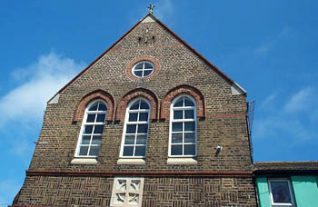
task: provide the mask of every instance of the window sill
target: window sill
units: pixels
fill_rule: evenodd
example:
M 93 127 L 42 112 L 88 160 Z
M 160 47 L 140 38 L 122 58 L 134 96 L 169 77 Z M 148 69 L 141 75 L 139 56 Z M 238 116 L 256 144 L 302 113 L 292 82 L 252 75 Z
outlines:
M 118 158 L 117 164 L 130 165 L 145 165 L 145 161 L 144 159 L 136 158 L 138 159 L 126 158 L 120 158 L 119 160 Z
M 170 165 L 197 165 L 197 160 L 193 158 L 171 158 L 171 157 L 167 159 L 167 164 Z
M 73 158 L 71 162 L 71 164 L 97 164 L 98 162 L 96 158 Z

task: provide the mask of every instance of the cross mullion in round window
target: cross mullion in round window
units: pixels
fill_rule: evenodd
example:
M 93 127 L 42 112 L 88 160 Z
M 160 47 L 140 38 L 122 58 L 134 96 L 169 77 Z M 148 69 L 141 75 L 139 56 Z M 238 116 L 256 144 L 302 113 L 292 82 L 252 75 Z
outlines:
M 148 132 L 150 105 L 143 99 L 137 99 L 130 104 L 127 109 L 126 120 L 125 130 L 124 135 L 124 141 L 122 149 L 122 156 L 139 157 L 143 157 L 145 156 L 147 140 Z
M 196 156 L 196 108 L 194 100 L 187 96 L 182 96 L 173 101 L 171 106 L 170 133 L 171 131 L 170 138 L 170 148 L 169 155 L 173 157 L 191 157 Z
M 147 61 L 141 61 L 143 62 L 139 62 L 133 67 L 132 71 L 134 76 L 141 78 L 148 76 L 152 73 L 154 69 L 154 65 L 151 62 Z
M 77 156 L 90 157 L 94 157 L 98 156 L 100 146 L 104 127 L 106 114 L 107 110 L 106 104 L 102 101 L 101 100 L 97 100 L 88 105 L 86 109 L 81 131 L 80 140 L 77 150 Z

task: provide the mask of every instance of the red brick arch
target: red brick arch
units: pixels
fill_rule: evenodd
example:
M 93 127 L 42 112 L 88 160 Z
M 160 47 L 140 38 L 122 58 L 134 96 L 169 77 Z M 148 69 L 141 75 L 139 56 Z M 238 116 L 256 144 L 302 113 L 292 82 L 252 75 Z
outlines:
M 73 119 L 73 121 L 79 121 L 83 119 L 84 113 L 86 108 L 89 103 L 95 100 L 100 99 L 106 102 L 107 106 L 107 115 L 106 119 L 107 121 L 111 121 L 113 120 L 114 110 L 114 105 L 115 105 L 113 97 L 108 93 L 102 90 L 96 90 L 84 96 L 79 103 L 75 112 Z
M 150 118 L 151 120 L 155 120 L 158 119 L 158 99 L 156 95 L 151 91 L 147 89 L 141 88 L 137 88 L 133 90 L 132 90 L 125 94 L 118 104 L 117 107 L 116 114 L 116 118 L 114 118 L 118 121 L 123 121 L 125 117 L 126 108 L 130 101 L 138 97 L 140 97 L 144 98 L 148 100 L 151 106 Z
M 182 94 L 185 94 L 190 96 L 193 97 L 196 102 L 197 110 L 197 117 L 200 118 L 204 118 L 205 116 L 205 103 L 203 94 L 197 89 L 191 86 L 187 85 L 180 85 L 170 90 L 166 95 L 161 102 L 161 103 L 160 119 L 169 119 L 170 117 L 170 106 L 173 99 Z

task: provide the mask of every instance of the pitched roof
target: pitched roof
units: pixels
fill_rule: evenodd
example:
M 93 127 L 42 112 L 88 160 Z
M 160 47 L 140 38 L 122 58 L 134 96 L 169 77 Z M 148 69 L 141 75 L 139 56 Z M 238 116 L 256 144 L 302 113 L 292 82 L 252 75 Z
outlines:
M 302 162 L 258 162 L 254 164 L 255 170 L 255 174 L 259 174 L 257 175 L 264 174 L 317 174 L 318 176 L 318 161 L 304 161 Z
M 195 54 L 213 70 L 227 81 L 230 85 L 235 86 L 237 90 L 241 90 L 242 94 L 246 95 L 246 90 L 243 88 L 237 83 L 231 79 L 213 64 L 205 58 L 198 52 L 187 43 L 171 30 L 164 24 L 153 15 L 151 14 L 147 14 L 146 16 L 139 21 L 130 29 L 122 36 L 116 41 L 105 51 L 100 55 L 91 63 L 71 80 L 58 91 L 49 101 L 50 102 L 56 95 L 60 93 L 66 88 L 83 74 L 94 64 L 100 59 L 108 52 L 118 43 L 123 39 L 134 29 L 144 21 L 147 17 L 151 18 L 166 30 L 180 42 L 187 48 Z

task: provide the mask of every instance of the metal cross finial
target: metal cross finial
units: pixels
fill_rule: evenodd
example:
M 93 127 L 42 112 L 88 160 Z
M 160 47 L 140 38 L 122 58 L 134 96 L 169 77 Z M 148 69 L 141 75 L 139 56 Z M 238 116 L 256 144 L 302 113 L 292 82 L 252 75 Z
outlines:
M 156 7 L 152 4 L 151 3 L 148 7 L 148 12 L 149 14 L 153 14 L 154 10 L 154 7 Z

